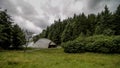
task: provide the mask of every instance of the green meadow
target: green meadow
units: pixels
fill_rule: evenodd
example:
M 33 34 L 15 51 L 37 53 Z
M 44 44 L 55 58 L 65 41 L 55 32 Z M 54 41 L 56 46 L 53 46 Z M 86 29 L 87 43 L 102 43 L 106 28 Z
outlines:
M 39 50 L 33 51 L 28 51 L 25 53 L 22 51 L 4 51 L 0 52 L 0 68 L 120 68 L 120 54 L 103 54 L 95 53 L 91 53 L 85 52 L 87 53 L 72 54 L 64 53 L 63 49 L 43 49 Z

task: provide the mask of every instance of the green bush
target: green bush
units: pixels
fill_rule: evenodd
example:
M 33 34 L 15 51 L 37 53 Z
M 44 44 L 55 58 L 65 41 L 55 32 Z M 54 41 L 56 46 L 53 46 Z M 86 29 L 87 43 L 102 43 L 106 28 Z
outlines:
M 84 44 L 83 43 L 79 43 L 75 41 L 70 41 L 61 45 L 65 45 L 62 47 L 64 48 L 64 52 L 69 53 L 80 53 L 85 52 Z
M 120 36 L 118 36 L 114 37 L 114 39 L 112 41 L 113 45 L 111 47 L 111 52 L 114 53 L 120 53 Z
M 108 46 L 112 44 L 110 44 L 111 42 L 107 40 L 101 40 L 93 42 L 92 48 L 93 46 L 92 51 L 94 52 L 107 53 L 111 52 L 110 51 L 110 47 Z
M 86 52 L 84 51 L 88 52 L 92 52 L 105 53 L 120 53 L 120 36 L 109 36 L 99 35 L 95 35 L 97 36 L 83 37 L 85 38 L 80 37 L 73 41 L 70 41 L 66 43 L 62 44 L 65 52 L 70 53 L 75 53 Z

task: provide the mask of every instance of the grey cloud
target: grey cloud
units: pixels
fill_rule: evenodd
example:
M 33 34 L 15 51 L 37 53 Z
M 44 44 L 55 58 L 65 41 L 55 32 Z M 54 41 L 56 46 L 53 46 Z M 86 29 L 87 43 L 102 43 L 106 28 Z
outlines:
M 18 14 L 18 13 L 14 4 L 9 0 L 0 0 L 0 7 L 4 9 L 7 9 L 10 14 Z
M 34 24 L 42 29 L 44 29 L 49 25 L 48 21 L 49 22 L 46 18 L 46 21 L 45 19 L 41 19 L 33 18 L 32 22 L 34 22 Z
M 88 6 L 89 10 L 92 11 L 98 12 L 99 10 L 99 12 L 103 10 L 104 6 L 107 5 L 111 11 L 114 11 L 120 3 L 120 0 L 91 0 L 90 4 Z M 113 9 L 113 7 L 114 7 L 114 8 Z
M 39 15 L 33 6 L 28 3 L 21 0 L 19 0 L 17 3 L 18 6 L 22 6 L 21 7 L 23 11 L 23 14 L 21 14 L 23 18 L 32 22 L 33 22 L 33 24 L 37 27 L 42 28 L 40 29 L 44 29 L 50 24 L 48 23 L 49 17 L 44 15 L 45 16 L 43 20 L 43 18 L 36 18 L 35 16 Z M 48 11 L 49 11 L 49 10 L 48 9 Z
M 48 21 L 49 23 L 48 19 L 49 21 L 49 17 L 45 16 L 44 18 L 36 18 L 36 15 L 22 15 L 23 18 L 32 22 L 33 22 L 33 24 L 41 28 L 41 29 L 45 29 L 49 24 Z
M 45 29 L 49 24 L 48 23 L 48 19 L 44 20 L 40 19 L 41 18 L 37 18 L 35 17 L 39 15 L 33 6 L 27 2 L 22 0 L 16 0 L 18 1 L 13 0 L 9 1 L 11 0 L 0 0 L 0 7 L 4 9 L 7 9 L 9 14 L 16 17 L 17 16 L 21 17 L 21 18 L 25 20 L 23 21 L 18 21 L 14 22 L 17 23 L 21 28 L 26 29 L 28 30 L 37 33 L 35 32 L 39 32 L 39 31 L 35 31 L 35 28 L 37 30 L 37 28 L 34 27 L 33 29 L 28 26 L 30 25 L 26 25 L 26 21 L 28 21 L 32 22 L 32 24 L 42 30 L 43 29 Z M 19 10 L 16 9 L 19 7 L 21 9 L 22 13 L 19 13 Z M 17 20 L 19 20 L 18 18 Z
M 89 4 L 88 2 L 89 5 L 87 6 L 91 9 L 98 6 L 102 1 L 105 1 L 103 0 L 89 0 Z
M 21 0 L 18 0 L 16 5 L 21 7 L 22 8 L 23 14 L 28 15 L 37 15 L 37 13 L 33 6 L 25 1 Z
M 44 29 L 51 24 L 52 21 L 53 23 L 53 20 L 57 20 L 58 18 L 65 19 L 65 18 L 73 16 L 74 14 L 78 14 L 84 12 L 86 14 L 93 13 L 97 13 L 103 10 L 105 5 L 109 5 L 108 6 L 112 12 L 113 11 L 114 11 L 118 5 L 119 3 L 120 5 L 120 0 L 34 0 L 36 1 L 38 5 L 34 6 L 33 3 L 36 3 L 32 0 L 25 0 L 27 1 L 23 0 L 0 0 L 0 7 L 7 9 L 8 9 L 8 11 L 11 15 L 16 16 L 17 24 L 19 24 L 22 28 L 27 29 L 36 33 L 42 30 L 43 29 Z M 30 23 L 31 27 L 30 29 L 30 27 L 29 25 L 28 27 L 28 23 Z M 30 5 L 30 1 L 32 2 Z M 38 7 L 40 8 L 35 8 Z M 17 18 L 20 17 L 22 18 Z M 37 30 L 39 31 L 36 31 Z

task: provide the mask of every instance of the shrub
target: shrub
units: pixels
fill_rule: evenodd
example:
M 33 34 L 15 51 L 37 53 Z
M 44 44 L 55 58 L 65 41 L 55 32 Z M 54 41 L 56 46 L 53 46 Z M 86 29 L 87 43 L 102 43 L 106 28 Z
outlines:
M 86 52 L 84 51 L 88 52 L 92 52 L 105 53 L 120 53 L 120 36 L 111 36 L 97 35 L 97 36 L 83 37 L 85 38 L 81 37 L 80 37 L 73 41 L 69 41 L 69 42 L 63 44 L 64 51 L 68 53 L 77 53 Z
M 111 47 L 111 52 L 114 53 L 120 53 L 120 36 L 115 36 L 117 37 L 114 37 L 112 41 L 113 45 Z
M 74 41 L 70 41 L 68 42 L 63 44 L 64 46 L 63 45 L 64 51 L 64 52 L 69 53 L 81 53 L 85 51 L 85 48 L 83 43 L 81 43 Z
M 110 44 L 111 42 L 107 40 L 101 40 L 93 42 L 93 46 L 92 44 L 93 48 L 92 51 L 95 52 L 105 53 L 109 53 L 110 51 L 110 47 L 108 46 L 112 44 Z

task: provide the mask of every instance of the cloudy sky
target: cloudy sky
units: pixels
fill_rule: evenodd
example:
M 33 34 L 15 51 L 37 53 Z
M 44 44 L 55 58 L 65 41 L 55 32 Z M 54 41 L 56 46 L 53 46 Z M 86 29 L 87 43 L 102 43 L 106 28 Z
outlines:
M 86 14 L 94 13 L 98 13 L 98 12 L 102 11 L 105 5 L 108 5 L 109 9 L 113 12 L 115 11 L 117 6 L 120 4 L 120 0 L 0 0 L 0 7 L 4 9 L 7 9 L 9 14 L 12 16 L 16 24 L 17 24 L 23 29 L 24 29 L 28 30 L 37 34 L 39 33 L 48 26 L 50 26 L 53 22 L 54 24 L 54 20 L 56 20 L 60 18 L 62 20 L 67 18 L 68 17 L 74 16 L 73 15 L 74 13 L 78 14 L 82 12 L 84 12 Z

